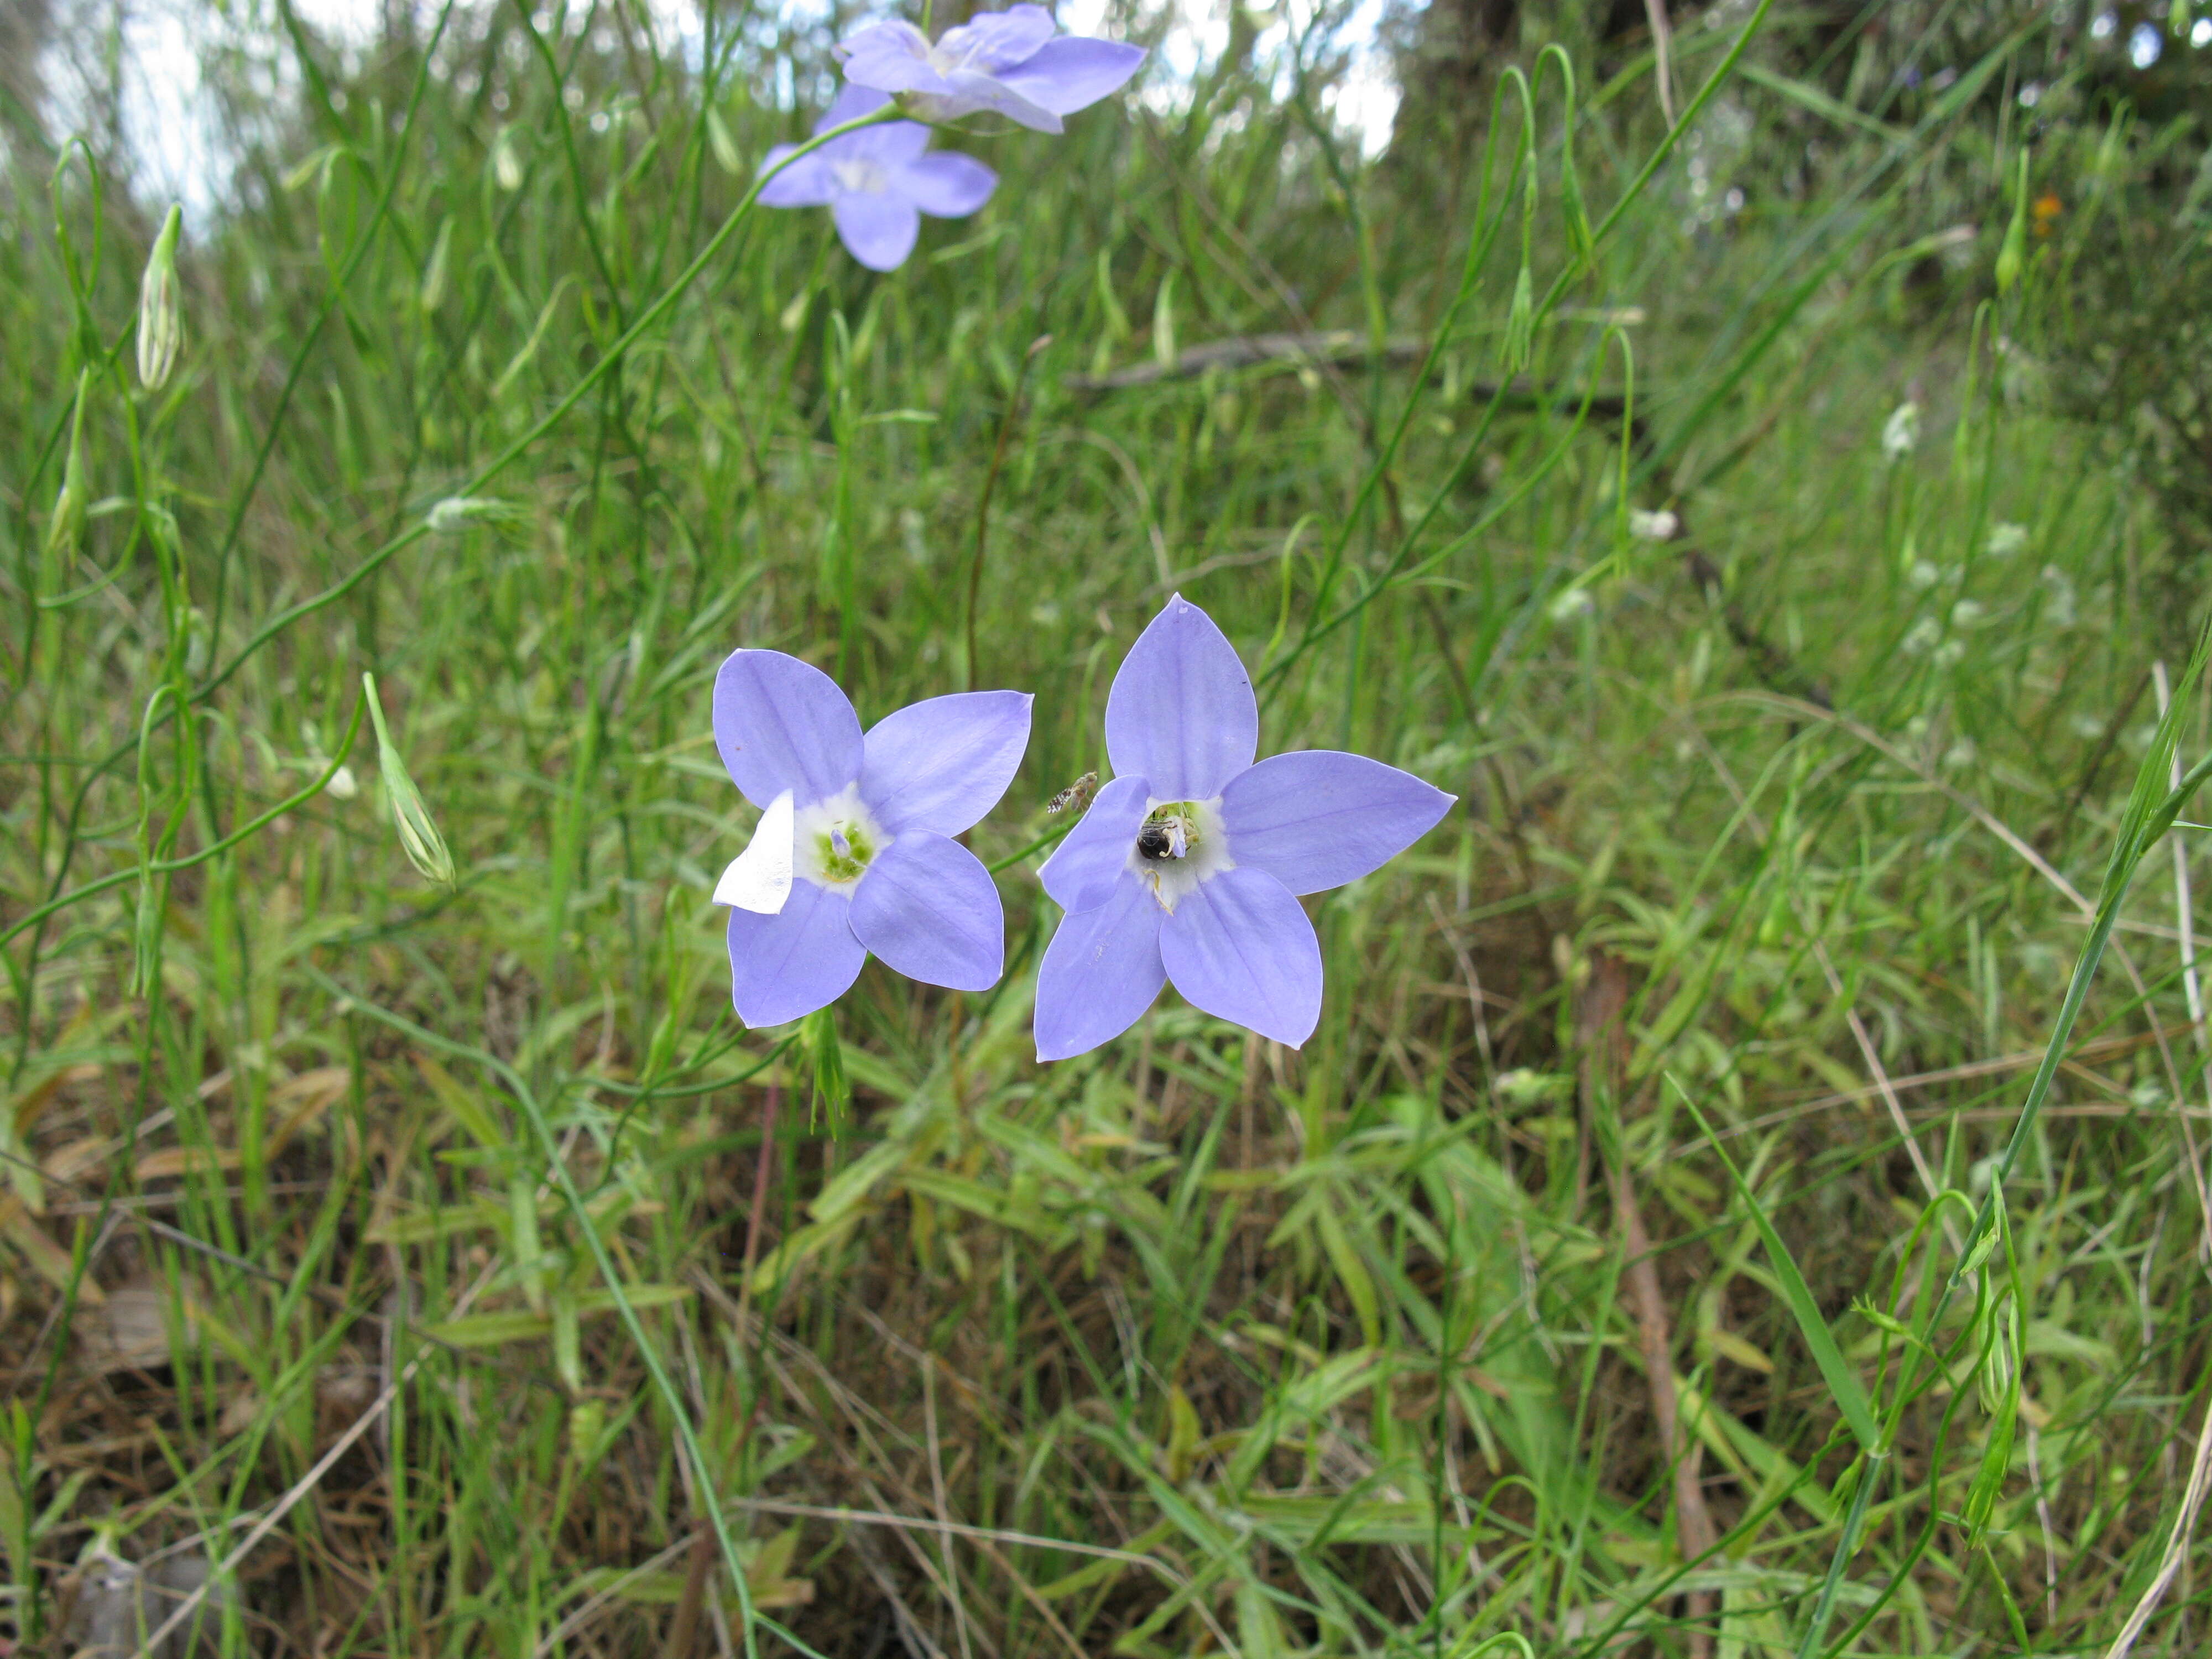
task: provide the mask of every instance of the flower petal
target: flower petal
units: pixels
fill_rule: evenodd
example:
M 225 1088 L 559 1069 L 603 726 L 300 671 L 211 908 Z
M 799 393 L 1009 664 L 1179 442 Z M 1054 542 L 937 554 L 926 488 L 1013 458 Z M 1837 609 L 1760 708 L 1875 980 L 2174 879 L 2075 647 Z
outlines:
M 1154 1000 L 1166 976 L 1158 944 L 1164 913 L 1151 891 L 1132 874 L 1125 874 L 1106 902 L 1086 911 L 1065 916 L 1043 954 L 1038 974 L 1033 1024 L 1040 1060 L 1064 1060 L 1099 1046 L 1133 1025 Z
M 1160 929 L 1159 949 L 1170 978 L 1185 999 L 1201 1010 L 1294 1048 L 1301 1046 L 1317 1024 L 1322 991 L 1322 969 L 1317 936 L 1298 902 L 1280 882 L 1258 869 L 1236 868 L 1212 877 L 1183 896 Z
M 1120 878 L 1126 873 L 1135 836 L 1146 815 L 1151 785 L 1142 776 L 1121 776 L 1102 787 L 1086 814 L 1060 842 L 1038 872 L 1046 892 L 1068 913 L 1093 909 L 1111 897 Z
M 762 205 L 778 208 L 827 206 L 834 193 L 834 177 L 830 159 L 820 150 L 796 160 L 766 179 L 757 199 Z M 796 149 L 795 145 L 781 144 L 774 147 L 763 160 L 761 172 L 767 173 Z
M 1148 55 L 1142 47 L 1086 37 L 1071 37 L 1048 41 L 1018 67 L 1001 71 L 999 78 L 1033 104 L 1062 116 L 1074 112 L 1115 91 L 1131 78 Z
M 935 834 L 904 831 L 875 859 L 853 892 L 851 926 L 860 943 L 892 969 L 911 979 L 959 990 L 981 991 L 996 983 L 1003 969 L 1004 917 L 999 894 L 984 866 L 964 847 Z
M 910 101 L 912 109 L 933 121 L 944 122 L 981 111 L 990 111 L 1030 129 L 1056 136 L 1064 131 L 1060 117 L 1036 104 L 1004 81 L 980 70 L 963 69 L 949 71 L 943 77 L 943 91 L 918 92 Z
M 860 782 L 861 798 L 884 827 L 897 836 L 915 829 L 950 837 L 976 823 L 1001 799 L 1018 768 L 1030 733 L 1030 695 L 1003 690 L 950 695 L 925 700 L 893 713 L 866 732 Z
M 900 171 L 894 186 L 923 213 L 939 217 L 963 217 L 977 211 L 989 200 L 998 181 L 995 172 L 980 161 L 959 153 L 945 152 L 922 155 L 907 162 Z
M 867 954 L 850 927 L 848 902 L 844 896 L 802 879 L 795 884 L 782 912 L 772 916 L 732 908 L 726 938 L 732 975 L 732 1003 L 740 1019 L 751 1029 L 775 1025 L 802 1017 L 835 1000 L 854 983 Z
M 929 129 L 920 123 L 900 121 L 865 128 L 830 142 L 822 152 L 843 159 L 860 159 L 872 161 L 886 170 L 898 170 L 922 155 L 929 143 Z
M 895 270 L 909 256 L 919 234 L 920 215 L 912 204 L 882 194 L 842 194 L 832 204 L 833 216 L 841 239 L 856 261 L 872 270 L 886 272 Z
M 725 870 L 714 890 L 712 902 L 763 915 L 778 915 L 787 902 L 793 883 L 795 838 L 793 792 L 787 789 L 778 794 L 763 813 L 750 842 Z
M 895 21 L 879 23 L 862 30 L 835 48 L 835 56 L 842 62 L 848 81 L 860 87 L 887 93 L 918 90 L 943 90 L 944 81 L 929 64 L 929 44 L 920 30 L 906 21 Z
M 1158 799 L 1203 800 L 1216 795 L 1231 778 L 1250 765 L 1256 751 L 1258 713 L 1251 683 L 1232 646 L 1205 612 L 1176 594 L 1148 625 L 1123 660 L 1110 690 L 1104 722 L 1108 748 L 1115 774 L 1147 776 Z
M 803 807 L 846 787 L 858 775 L 863 755 L 860 722 L 843 691 L 823 672 L 786 653 L 741 648 L 726 658 L 717 672 L 713 701 L 713 722 L 718 750 L 732 779 L 749 800 L 765 809 L 787 787 L 793 792 L 795 806 Z
M 945 31 L 936 45 L 939 59 L 957 61 L 984 72 L 996 74 L 1025 62 L 1053 38 L 1058 27 L 1048 10 L 1040 5 L 1024 3 L 1001 12 L 978 12 L 963 23 Z
M 1336 887 L 1370 872 L 1412 845 L 1439 822 L 1455 798 L 1408 773 L 1364 757 L 1330 750 L 1308 750 L 1271 756 L 1238 775 L 1223 789 L 1221 814 L 1231 857 L 1238 866 L 1264 870 L 1297 895 Z
M 891 100 L 888 92 L 848 82 L 843 85 L 829 107 L 817 121 L 812 130 L 817 135 L 860 118 L 876 111 Z M 871 133 L 883 129 L 869 129 Z

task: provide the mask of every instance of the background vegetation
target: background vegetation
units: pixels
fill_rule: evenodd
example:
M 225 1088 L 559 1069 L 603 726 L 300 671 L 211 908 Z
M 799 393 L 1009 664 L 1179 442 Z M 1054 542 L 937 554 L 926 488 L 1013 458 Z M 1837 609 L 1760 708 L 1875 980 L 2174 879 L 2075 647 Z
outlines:
M 1005 177 L 996 201 L 879 279 L 849 263 L 819 213 L 732 215 L 758 156 L 825 103 L 838 28 L 716 3 L 683 36 L 623 3 L 394 11 L 374 51 L 344 51 L 280 4 L 209 15 L 206 88 L 236 166 L 186 217 L 177 371 L 150 394 L 135 373 L 139 274 L 161 217 L 109 122 L 70 144 L 16 58 L 0 209 L 2 1076 L 0 1522 L 16 1652 L 68 1651 L 215 1573 L 210 1650 L 272 1654 L 1668 1654 L 2200 1653 L 2206 1639 L 2206 1024 L 2189 959 L 2196 831 L 2155 839 L 2155 798 L 2212 740 L 2212 691 L 2187 673 L 2205 553 L 2203 78 L 2186 8 L 1935 4 L 1678 7 L 1662 70 L 1644 7 L 1474 5 L 1399 19 L 1400 126 L 1372 160 L 1333 117 L 1340 21 L 1237 13 L 1218 58 L 1037 136 L 966 137 Z M 1462 805 L 1413 855 L 1316 905 L 1330 984 L 1321 1030 L 1292 1054 L 1166 1000 L 1123 1041 L 1046 1069 L 1027 1042 L 1045 799 L 1100 762 L 1103 688 L 1135 630 L 1176 589 L 1222 621 L 1263 687 L 1263 747 L 1353 746 L 1454 788 Z M 711 879 L 750 830 L 708 732 L 712 669 L 739 643 L 794 650 L 836 672 L 867 717 L 970 683 L 1035 690 L 1037 735 L 1013 794 L 972 839 L 1004 871 L 1010 972 L 990 995 L 935 994 L 871 968 L 831 1018 L 754 1034 L 732 1021 Z M 387 811 L 398 753 L 454 856 L 450 886 L 410 867 Z M 2133 875 L 2078 1022 L 2061 1014 L 2069 973 Z M 373 671 L 394 748 L 362 717 Z

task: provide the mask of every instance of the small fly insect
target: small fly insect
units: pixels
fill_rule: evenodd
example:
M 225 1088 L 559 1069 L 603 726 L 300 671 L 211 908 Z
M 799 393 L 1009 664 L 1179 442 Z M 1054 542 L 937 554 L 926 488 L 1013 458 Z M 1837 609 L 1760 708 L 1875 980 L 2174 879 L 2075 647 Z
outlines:
M 1086 808 L 1096 792 L 1098 782 L 1097 774 L 1093 770 L 1084 774 L 1072 784 L 1054 795 L 1046 805 L 1044 810 L 1048 813 L 1056 813 L 1071 810 L 1079 811 Z

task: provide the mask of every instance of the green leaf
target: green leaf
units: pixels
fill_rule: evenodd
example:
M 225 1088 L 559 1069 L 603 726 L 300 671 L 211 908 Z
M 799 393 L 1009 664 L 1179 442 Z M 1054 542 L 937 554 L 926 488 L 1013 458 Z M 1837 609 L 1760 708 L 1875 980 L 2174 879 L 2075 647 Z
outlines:
M 422 1326 L 422 1334 L 440 1343 L 463 1349 L 490 1347 L 516 1341 L 541 1340 L 555 1332 L 552 1318 L 520 1310 L 471 1316 Z M 624 1293 L 631 1309 L 638 1310 L 670 1305 L 686 1299 L 693 1293 L 688 1287 L 669 1284 L 627 1286 Z M 574 1298 L 578 1318 L 599 1316 L 617 1310 L 615 1293 L 604 1288 L 582 1292 Z
M 1767 1218 L 1757 1193 L 1751 1188 L 1681 1084 L 1668 1073 L 1667 1079 L 1710 1141 L 1749 1210 L 1752 1219 L 1764 1243 L 1789 1309 L 1845 1421 L 1867 1452 L 1878 1456 L 1882 1452 L 1881 1437 L 1864 1385 L 1842 1352 L 1794 1259 Z

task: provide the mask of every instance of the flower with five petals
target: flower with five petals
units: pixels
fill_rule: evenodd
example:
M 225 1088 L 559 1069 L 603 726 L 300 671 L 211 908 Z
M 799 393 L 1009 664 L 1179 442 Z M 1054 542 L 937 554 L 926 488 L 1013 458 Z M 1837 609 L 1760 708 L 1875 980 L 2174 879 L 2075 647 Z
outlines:
M 903 106 L 927 120 L 940 122 L 988 110 L 1036 131 L 1056 135 L 1063 131 L 1062 118 L 1123 86 L 1147 55 L 1141 47 L 1087 37 L 1055 37 L 1057 26 L 1049 12 L 1036 4 L 1018 4 L 1005 12 L 983 11 L 945 33 L 933 46 L 918 27 L 902 21 L 884 21 L 863 29 L 836 48 L 848 79 L 855 85 L 899 95 Z
M 1255 763 L 1259 711 L 1250 682 L 1233 647 L 1205 612 L 1176 595 L 1143 632 L 1117 671 L 1105 711 L 1105 737 L 1115 775 L 1039 872 L 1046 890 L 1066 913 L 1042 958 L 1034 1025 L 1040 1060 L 1067 1059 L 1106 1042 L 1136 1022 L 1168 981 L 1194 1006 L 1292 1047 L 1301 1045 L 1317 1024 L 1323 981 L 1318 939 L 1297 897 L 1358 879 L 1410 846 L 1439 821 L 1455 798 L 1397 769 L 1353 754 L 1317 750 L 1282 754 Z
M 782 652 L 740 648 L 722 662 L 714 684 L 712 720 L 718 749 L 733 782 L 763 812 L 751 842 L 717 883 L 715 902 L 732 906 L 727 931 L 734 1009 L 749 1027 L 780 1024 L 827 1006 L 852 985 L 870 952 L 898 973 L 926 983 L 974 992 L 994 985 L 1003 969 L 1004 923 L 1000 899 L 987 870 L 955 837 L 981 819 L 1000 799 L 1018 769 L 1029 737 L 1031 697 L 1005 690 L 937 696 L 896 711 L 865 732 L 846 695 L 821 671 Z
M 764 206 L 781 208 L 829 206 L 841 240 L 856 260 L 875 271 L 894 270 L 908 258 L 918 239 L 921 215 L 961 218 L 981 210 L 996 188 L 997 174 L 981 161 L 956 152 L 927 152 L 928 129 L 914 122 L 889 122 L 847 133 L 785 166 L 763 185 L 757 200 Z M 817 135 L 867 115 L 890 101 L 888 94 L 848 85 L 814 126 Z M 786 144 L 769 150 L 763 169 L 774 168 L 798 147 Z

